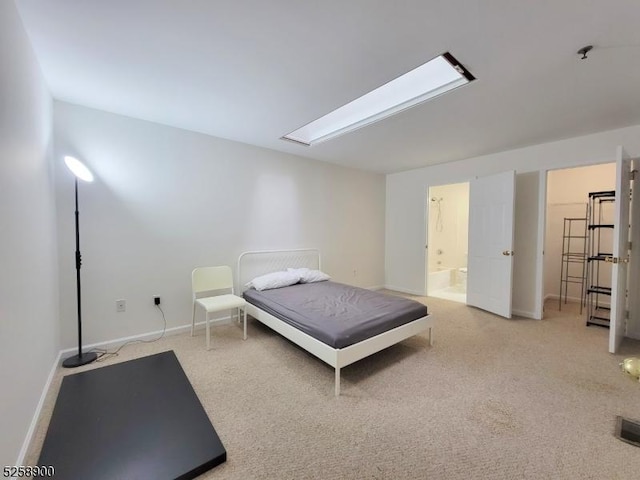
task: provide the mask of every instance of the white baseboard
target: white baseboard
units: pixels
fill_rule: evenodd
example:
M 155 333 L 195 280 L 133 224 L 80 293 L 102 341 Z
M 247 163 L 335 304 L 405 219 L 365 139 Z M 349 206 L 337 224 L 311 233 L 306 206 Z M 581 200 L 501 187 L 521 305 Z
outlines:
M 386 287 L 382 286 L 371 286 L 370 287 L 366 287 L 364 288 L 370 290 L 374 291 L 377 291 L 382 289 Z
M 52 366 L 48 377 L 41 393 L 39 401 L 37 405 L 21 449 L 18 457 L 15 463 L 16 466 L 23 466 L 26 455 L 34 434 L 39 417 L 55 373 L 59 364 L 61 359 L 62 351 L 60 351 L 56 357 Z
M 512 309 L 512 314 L 515 315 L 522 317 L 534 319 L 540 319 L 536 316 L 535 312 L 526 311 L 517 309 Z
M 390 285 L 384 285 L 383 289 L 386 289 L 399 292 L 417 296 L 424 296 L 423 292 L 420 292 L 404 288 L 405 287 L 401 287 Z
M 625 333 L 625 337 L 631 338 L 636 340 L 640 340 L 640 331 L 635 329 L 631 330 L 627 329 L 627 330 Z M 627 326 L 629 323 L 630 322 L 627 322 Z
M 85 345 L 83 345 L 83 350 L 90 350 L 94 348 L 105 348 L 103 349 L 117 347 L 128 342 L 139 340 L 144 340 L 148 341 L 161 336 L 162 330 L 155 331 L 126 337 Z M 167 328 L 164 335 L 165 336 L 181 334 L 190 331 L 191 324 L 187 324 L 180 326 Z M 215 320 L 211 320 L 211 325 L 218 325 L 229 324 L 233 321 L 229 315 Z M 60 353 L 63 359 L 65 355 L 77 353 L 77 347 L 62 350 Z M 205 327 L 205 321 L 195 323 L 196 329 L 203 328 Z
M 554 300 L 558 301 L 560 298 L 560 296 L 556 294 L 546 294 L 544 298 L 545 301 L 550 300 Z M 580 303 L 582 299 L 579 297 L 567 296 L 567 301 L 573 303 Z

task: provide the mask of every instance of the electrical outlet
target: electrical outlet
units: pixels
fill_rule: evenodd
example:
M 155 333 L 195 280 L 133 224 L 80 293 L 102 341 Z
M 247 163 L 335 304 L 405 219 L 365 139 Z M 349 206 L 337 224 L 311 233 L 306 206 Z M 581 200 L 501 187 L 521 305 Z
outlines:
M 118 299 L 120 300 L 116 300 L 116 311 L 119 312 L 125 312 L 126 310 L 126 300 L 122 299 Z
M 153 298 L 154 301 L 154 305 L 158 306 L 158 304 L 159 306 L 161 302 L 160 300 L 160 296 L 156 295 Z

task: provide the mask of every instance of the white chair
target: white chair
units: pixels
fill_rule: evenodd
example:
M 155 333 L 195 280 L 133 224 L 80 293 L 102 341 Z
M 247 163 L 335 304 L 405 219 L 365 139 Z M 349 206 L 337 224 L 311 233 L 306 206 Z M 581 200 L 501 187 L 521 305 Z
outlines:
M 206 340 L 207 350 L 210 350 L 210 314 L 225 310 L 237 309 L 238 319 L 240 318 L 240 308 L 244 313 L 244 332 L 243 337 L 246 341 L 247 335 L 247 322 L 246 301 L 242 298 L 234 294 L 232 270 L 229 266 L 218 266 L 214 267 L 202 267 L 194 269 L 192 273 L 192 322 L 191 335 L 194 336 L 195 316 L 196 305 L 200 305 L 205 310 L 206 330 Z M 227 291 L 230 290 L 231 294 L 222 294 L 204 297 L 199 297 L 199 295 L 223 290 Z

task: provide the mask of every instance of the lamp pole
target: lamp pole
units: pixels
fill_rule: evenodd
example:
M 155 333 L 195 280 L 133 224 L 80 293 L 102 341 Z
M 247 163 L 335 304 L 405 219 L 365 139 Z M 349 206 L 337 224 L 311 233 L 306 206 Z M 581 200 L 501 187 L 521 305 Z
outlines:
M 75 180 L 75 237 L 76 241 L 75 260 L 76 276 L 77 298 L 77 319 L 78 341 L 78 353 L 64 360 L 62 365 L 66 368 L 73 368 L 93 362 L 97 359 L 97 354 L 94 352 L 82 353 L 82 324 L 81 301 L 81 280 L 80 276 L 81 262 L 79 224 L 78 191 L 78 178 L 76 175 Z

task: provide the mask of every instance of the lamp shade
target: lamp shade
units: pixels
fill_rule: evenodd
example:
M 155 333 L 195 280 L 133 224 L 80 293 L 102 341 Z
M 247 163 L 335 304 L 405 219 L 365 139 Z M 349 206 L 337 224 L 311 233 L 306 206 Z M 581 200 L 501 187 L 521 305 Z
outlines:
M 93 175 L 89 169 L 81 162 L 75 158 L 70 156 L 65 156 L 64 159 L 66 165 L 76 177 L 88 182 L 92 182 L 94 179 Z

